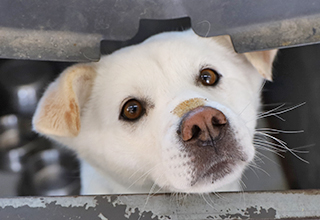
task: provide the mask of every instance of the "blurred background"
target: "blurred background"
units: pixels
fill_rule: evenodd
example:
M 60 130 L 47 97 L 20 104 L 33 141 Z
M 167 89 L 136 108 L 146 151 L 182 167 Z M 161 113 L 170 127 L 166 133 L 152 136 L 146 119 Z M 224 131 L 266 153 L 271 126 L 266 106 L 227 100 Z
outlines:
M 267 82 L 263 90 L 263 108 L 258 127 L 261 134 L 255 137 L 258 153 L 254 165 L 248 168 L 243 178 L 242 183 L 244 190 L 275 190 L 320 188 L 320 162 L 319 158 L 320 152 L 318 145 L 320 141 L 320 94 L 320 44 L 280 50 L 274 65 L 274 82 Z M 31 131 L 31 119 L 37 103 L 47 85 L 60 73 L 67 67 L 74 63 L 36 61 L 12 60 L 0 59 L 0 197 L 64 195 L 78 195 L 80 190 L 79 166 L 76 156 L 71 152 L 37 135 Z M 182 19 L 155 21 L 157 20 L 141 20 L 139 32 L 133 39 L 124 42 L 118 41 L 103 41 L 101 45 L 101 54 L 108 54 L 122 47 L 138 43 L 150 36 L 163 31 L 182 30 L 190 28 L 190 21 L 187 17 Z M 275 137 L 270 139 L 269 134 Z

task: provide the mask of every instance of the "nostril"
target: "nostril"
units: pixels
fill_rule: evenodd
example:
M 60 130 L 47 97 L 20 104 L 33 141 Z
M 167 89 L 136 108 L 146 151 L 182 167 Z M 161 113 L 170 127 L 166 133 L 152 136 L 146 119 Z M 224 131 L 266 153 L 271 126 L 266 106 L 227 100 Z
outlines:
M 211 122 L 214 126 L 219 126 L 224 125 L 228 122 L 227 121 L 224 115 L 222 114 L 223 115 L 214 116 L 212 117 Z
M 201 128 L 197 125 L 192 124 L 190 125 L 183 125 L 176 131 L 179 136 L 181 136 L 182 140 L 185 141 L 190 141 L 190 140 L 199 138 L 199 137 L 201 134 Z
M 223 125 L 221 124 L 219 119 L 215 117 L 212 117 L 211 123 L 215 126 L 216 126 Z
M 192 138 L 196 139 L 200 136 L 201 130 L 199 126 L 195 125 L 194 125 L 191 130 L 192 132 Z

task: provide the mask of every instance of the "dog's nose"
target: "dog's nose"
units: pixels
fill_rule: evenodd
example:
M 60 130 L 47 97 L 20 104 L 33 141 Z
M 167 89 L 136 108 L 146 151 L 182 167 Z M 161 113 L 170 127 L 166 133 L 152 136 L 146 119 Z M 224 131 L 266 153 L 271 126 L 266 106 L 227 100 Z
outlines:
M 221 129 L 227 124 L 227 120 L 225 115 L 220 111 L 214 108 L 206 106 L 202 106 L 194 109 L 188 113 L 183 119 L 180 126 L 178 133 L 181 137 L 183 141 L 188 142 L 194 140 L 200 141 L 202 146 L 214 145 L 215 140 L 220 137 Z

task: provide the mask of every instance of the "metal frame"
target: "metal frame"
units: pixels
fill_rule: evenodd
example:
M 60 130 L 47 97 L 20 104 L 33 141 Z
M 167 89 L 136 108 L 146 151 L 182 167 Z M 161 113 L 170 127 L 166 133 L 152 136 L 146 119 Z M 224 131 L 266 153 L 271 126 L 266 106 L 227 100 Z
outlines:
M 218 219 L 320 219 L 320 190 L 307 190 L 305 191 L 260 192 L 218 193 L 220 194 L 188 195 L 183 194 L 175 195 L 167 194 L 145 195 L 117 195 L 95 196 L 59 197 L 24 197 L 18 198 L 0 199 L 0 219 L 15 220 L 27 219 L 38 220 L 67 220 L 72 219 L 123 220 L 127 219 L 154 220 L 189 220 Z
M 235 50 L 240 53 L 257 50 L 261 50 L 320 42 L 320 2 L 316 0 L 303 1 L 299 0 L 240 0 L 236 1 L 222 0 L 202 0 L 200 4 L 198 0 L 178 0 L 174 1 L 152 0 L 141 0 L 137 1 L 127 0 L 46 0 L 1 0 L 0 5 L 0 57 L 6 58 L 66 61 L 97 61 L 100 57 L 100 41 L 105 40 L 118 40 L 122 41 L 131 39 L 138 31 L 141 19 L 155 19 L 159 20 L 189 17 L 191 21 L 191 26 L 198 35 L 207 37 L 219 35 L 230 35 L 234 44 Z
M 302 45 L 320 42 L 320 2 L 316 0 L 303 1 L 299 0 L 262 0 L 258 1 L 242 0 L 237 1 L 215 0 L 208 0 L 204 1 L 192 0 L 165 1 L 161 0 L 141 0 L 137 1 L 125 0 L 87 0 L 83 1 L 67 0 L 1 0 L 0 5 L 0 57 L 5 58 L 68 61 L 97 61 L 100 57 L 100 44 L 102 40 L 130 40 L 138 31 L 141 19 L 155 19 L 159 20 L 189 17 L 194 31 L 201 36 L 208 37 L 219 35 L 230 35 L 236 51 L 241 53 L 251 51 Z M 194 219 L 283 219 L 296 218 L 311 219 L 320 218 L 320 190 L 307 191 L 261 192 L 228 193 L 201 195 L 172 195 L 168 194 L 150 195 L 90 196 L 66 197 L 40 197 L 0 198 L 0 219 L 12 220 L 17 219 L 49 220 L 76 219 L 118 219 Z

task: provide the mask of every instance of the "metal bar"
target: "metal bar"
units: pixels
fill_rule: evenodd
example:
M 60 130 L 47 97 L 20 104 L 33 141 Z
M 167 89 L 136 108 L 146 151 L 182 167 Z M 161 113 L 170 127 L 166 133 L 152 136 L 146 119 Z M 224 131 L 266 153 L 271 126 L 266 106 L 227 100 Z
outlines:
M 17 220 L 23 219 L 42 220 L 86 219 L 109 220 L 139 219 L 148 220 L 182 220 L 225 219 L 309 219 L 320 219 L 320 190 L 309 190 L 304 191 L 262 192 L 220 193 L 216 195 L 214 194 L 198 195 L 187 195 L 183 194 L 175 195 L 168 194 L 146 195 L 123 195 L 91 196 L 63 197 L 30 197 L 4 198 L 0 199 L 0 219 Z
M 69 61 L 98 61 L 100 56 L 100 40 L 117 40 L 122 41 L 131 39 L 138 31 L 141 19 L 172 19 L 186 17 L 191 18 L 191 25 L 195 32 L 201 36 L 230 35 L 233 41 L 235 50 L 240 53 L 244 52 L 315 43 L 320 41 L 320 2 L 316 0 L 303 1 L 299 0 L 261 0 L 257 1 L 247 0 L 234 1 L 230 0 L 204 0 L 200 2 L 196 0 L 177 0 L 173 1 L 153 0 L 141 0 L 137 1 L 127 0 L 33 0 L 1 0 L 0 5 L 0 56 L 4 58 L 48 60 Z

